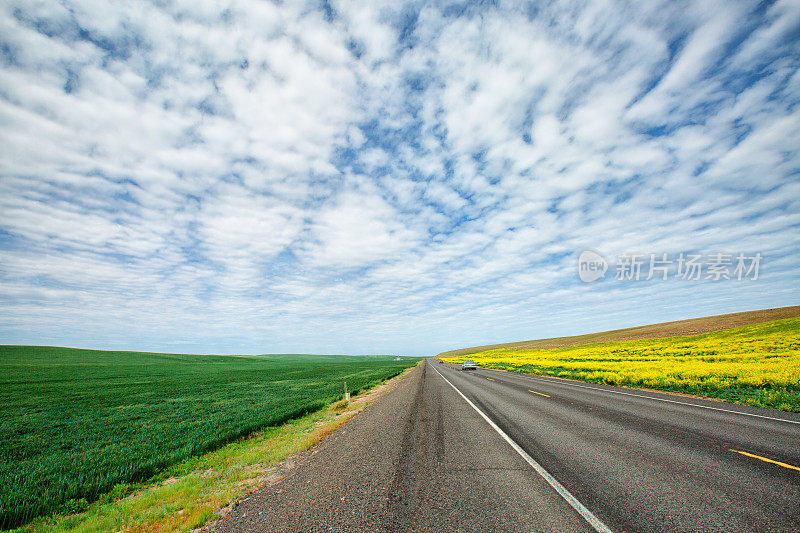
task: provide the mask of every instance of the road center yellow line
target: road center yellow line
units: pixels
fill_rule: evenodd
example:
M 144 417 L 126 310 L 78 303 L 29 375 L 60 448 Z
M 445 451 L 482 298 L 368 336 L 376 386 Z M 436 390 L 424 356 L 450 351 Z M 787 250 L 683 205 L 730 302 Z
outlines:
M 486 379 L 488 380 L 495 381 L 494 379 L 490 378 L 487 377 Z
M 790 469 L 800 471 L 800 467 L 795 466 L 773 460 L 750 453 L 732 449 L 728 450 L 745 456 L 746 456 L 777 465 Z
M 541 393 L 531 390 L 529 390 L 529 392 L 542 396 L 550 398 L 549 397 L 551 396 Z

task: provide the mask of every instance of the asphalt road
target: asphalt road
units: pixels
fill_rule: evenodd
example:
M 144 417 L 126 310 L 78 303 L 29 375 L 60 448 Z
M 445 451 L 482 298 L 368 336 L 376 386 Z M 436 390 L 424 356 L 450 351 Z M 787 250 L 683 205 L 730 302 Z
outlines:
M 301 458 L 282 480 L 251 495 L 219 527 L 220 531 L 617 531 L 800 531 L 800 431 L 799 415 L 665 394 L 485 370 L 461 372 L 454 367 L 427 361 L 385 396 Z

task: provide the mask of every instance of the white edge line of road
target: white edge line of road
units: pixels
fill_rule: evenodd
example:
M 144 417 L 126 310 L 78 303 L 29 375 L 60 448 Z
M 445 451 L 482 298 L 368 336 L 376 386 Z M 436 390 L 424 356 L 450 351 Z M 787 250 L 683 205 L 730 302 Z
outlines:
M 550 486 L 556 490 L 569 505 L 573 508 L 599 533 L 612 533 L 612 530 L 608 527 L 581 503 L 564 487 L 554 478 L 537 462 L 509 436 L 445 377 L 434 366 L 433 368 L 437 373 L 514 449 Z
M 800 424 L 800 421 L 791 420 L 750 413 L 696 404 L 688 402 L 684 402 L 642 395 L 583 385 L 541 378 L 537 376 L 526 376 L 536 381 L 561 385 L 565 385 L 593 390 L 602 392 L 606 392 L 653 400 L 694 407 L 753 417 L 794 424 Z

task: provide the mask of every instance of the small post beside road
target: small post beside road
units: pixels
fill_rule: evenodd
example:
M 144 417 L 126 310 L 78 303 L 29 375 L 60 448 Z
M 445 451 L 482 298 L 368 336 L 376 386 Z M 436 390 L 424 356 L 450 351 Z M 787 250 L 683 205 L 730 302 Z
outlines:
M 350 394 L 347 390 L 347 385 L 345 380 L 344 385 L 344 392 L 345 400 L 348 404 L 350 401 Z

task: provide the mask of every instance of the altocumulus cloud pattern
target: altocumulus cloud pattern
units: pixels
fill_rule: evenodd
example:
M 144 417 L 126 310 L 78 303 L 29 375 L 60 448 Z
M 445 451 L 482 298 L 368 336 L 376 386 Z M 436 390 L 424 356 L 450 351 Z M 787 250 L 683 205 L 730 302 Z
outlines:
M 800 145 L 800 2 L 515 2 L 313 2 L 139 2 L 6 0 L 0 7 L 0 329 L 2 342 L 207 352 L 266 352 L 429 353 L 464 345 L 575 333 L 676 318 L 797 303 Z M 575 270 L 576 255 L 585 248 L 605 253 L 759 252 L 765 256 L 757 282 L 580 283 Z

